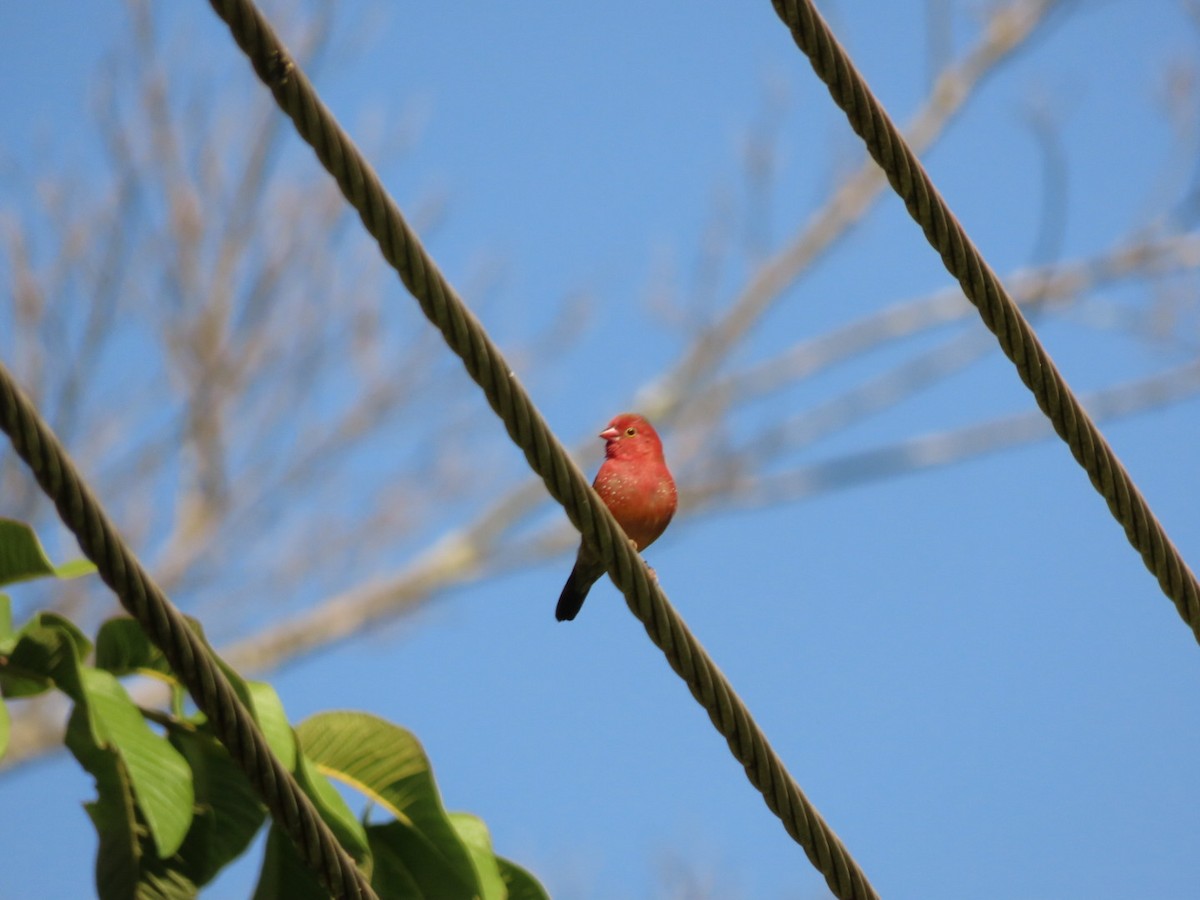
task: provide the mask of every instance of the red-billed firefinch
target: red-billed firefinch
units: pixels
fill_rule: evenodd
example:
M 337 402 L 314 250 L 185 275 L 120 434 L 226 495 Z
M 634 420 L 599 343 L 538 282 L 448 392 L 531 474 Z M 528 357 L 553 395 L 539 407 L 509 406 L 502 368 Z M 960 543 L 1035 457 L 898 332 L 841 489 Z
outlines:
M 616 416 L 598 436 L 606 441 L 605 458 L 592 485 L 638 550 L 644 550 L 662 534 L 677 509 L 676 486 L 664 460 L 662 444 L 652 425 L 642 416 L 627 413 Z M 585 541 L 580 547 L 575 564 L 557 603 L 556 618 L 560 621 L 575 619 L 591 587 L 606 572 L 606 566 Z

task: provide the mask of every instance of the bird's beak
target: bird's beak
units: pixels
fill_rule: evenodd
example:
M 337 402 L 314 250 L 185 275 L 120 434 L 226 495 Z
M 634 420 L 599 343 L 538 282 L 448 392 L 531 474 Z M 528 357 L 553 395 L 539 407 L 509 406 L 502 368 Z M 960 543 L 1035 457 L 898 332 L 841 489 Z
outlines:
M 599 437 L 607 442 L 617 438 L 619 435 L 619 431 L 611 426 L 599 433 Z

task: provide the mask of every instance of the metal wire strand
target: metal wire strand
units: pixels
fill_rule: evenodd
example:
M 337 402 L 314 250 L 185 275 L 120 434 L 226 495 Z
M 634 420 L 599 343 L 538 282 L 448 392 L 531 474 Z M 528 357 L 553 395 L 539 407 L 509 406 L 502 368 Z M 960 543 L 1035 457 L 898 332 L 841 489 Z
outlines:
M 775 9 L 836 102 L 922 230 L 1002 348 L 1041 409 L 1081 465 L 1168 598 L 1200 642 L 1200 584 L 1167 535 L 1121 462 L 1059 373 L 1028 322 L 941 197 L 920 162 L 871 91 L 810 0 L 773 0 Z
M 276 821 L 294 843 L 301 858 L 335 897 L 375 898 L 373 890 L 348 854 L 341 847 L 290 773 L 271 751 L 264 736 L 211 653 L 149 575 L 117 531 L 52 431 L 21 391 L 6 367 L 0 362 L 0 427 L 9 437 L 16 452 L 30 468 L 42 489 L 54 502 L 62 520 L 75 535 L 85 555 L 96 564 L 100 576 L 165 655 L 175 673 L 183 680 L 196 704 L 212 722 L 217 735 L 265 803 Z
M 705 710 L 767 804 L 821 872 L 836 896 L 843 898 L 876 897 L 866 877 L 787 772 L 737 695 L 675 612 L 610 513 L 553 434 L 489 337 L 436 267 L 367 162 L 324 105 L 259 11 L 249 0 L 210 0 L 260 77 L 338 185 L 422 309 L 460 359 L 553 498 L 562 505 L 570 520 L 599 552 L 633 613 Z

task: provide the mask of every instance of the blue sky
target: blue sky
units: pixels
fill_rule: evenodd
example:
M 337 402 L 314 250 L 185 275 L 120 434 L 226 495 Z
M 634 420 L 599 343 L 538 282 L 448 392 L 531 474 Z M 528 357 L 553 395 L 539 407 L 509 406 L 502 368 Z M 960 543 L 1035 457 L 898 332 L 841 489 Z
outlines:
M 1199 648 L 1061 442 L 1050 441 L 773 507 L 684 514 L 648 555 L 667 593 L 745 701 L 798 782 L 885 897 L 1191 897 L 1200 876 L 1200 782 L 1194 748 L 1200 745 Z M 717 195 L 742 191 L 741 150 L 772 89 L 782 91 L 775 180 L 763 229 L 773 248 L 796 231 L 861 155 L 854 138 L 768 4 L 397 4 L 373 15 L 370 38 L 354 58 L 330 62 L 315 84 L 352 134 L 407 118 L 419 124 L 412 150 L 380 171 L 402 207 L 435 190 L 449 197 L 447 217 L 427 246 L 452 281 L 462 283 L 483 259 L 502 259 L 505 276 L 480 313 L 503 347 L 542 325 L 562 298 L 585 291 L 593 302 L 587 332 L 546 368 L 517 372 L 566 442 L 594 433 L 683 352 L 686 338 L 647 312 L 648 286 L 665 271 L 686 282 Z M 557 898 L 665 897 L 684 872 L 713 897 L 817 898 L 826 890 L 609 583 L 598 584 L 576 623 L 556 624 L 551 609 L 571 564 L 567 556 L 444 594 L 416 615 L 270 675 L 294 720 L 331 708 L 363 708 L 412 729 L 425 744 L 448 807 L 482 815 L 499 851 L 532 869 Z M 1174 4 L 1072 3 L 1032 45 L 990 79 L 927 159 L 931 174 L 994 268 L 1002 274 L 1030 263 L 1042 210 L 1041 156 L 1024 114 L 1042 102 L 1057 115 L 1068 197 L 1059 253 L 1064 259 L 1096 255 L 1150 224 L 1186 185 L 1163 112 L 1166 72 L 1195 67 L 1200 32 Z M 121 27 L 114 9 L 51 2 L 0 6 L 0 149 L 8 160 L 89 164 L 88 76 Z M 895 303 L 946 288 L 948 278 L 897 200 L 889 196 L 782 299 L 730 363 L 747 363 Z M 95 840 L 81 807 L 92 787 L 63 754 L 0 777 L 0 834 L 0 898 L 89 894 Z M 1034 407 L 1009 364 L 993 349 L 962 374 L 804 451 L 801 461 L 817 461 Z M 1186 559 L 1198 558 L 1197 400 L 1105 425 L 1106 433 Z M 897 122 L 911 116 L 927 85 L 925 4 L 840 2 L 827 9 L 834 26 Z M 1086 391 L 1187 362 L 1189 334 L 1169 345 L 1106 332 L 1084 313 L 1038 321 L 1045 343 L 1073 386 Z M 180 11 L 172 62 L 214 72 L 246 92 L 263 90 L 205 3 Z M 772 401 L 738 412 L 714 440 L 737 440 L 903 358 L 896 348 L 811 380 Z M 254 861 L 219 880 L 210 897 L 246 897 Z M 976 40 L 976 14 L 953 4 L 955 52 Z M 1101 298 L 1138 315 L 1150 291 L 1123 287 Z M 395 288 L 396 327 L 412 327 L 411 300 Z M 17 206 L 26 188 L 5 176 L 0 202 Z M 715 293 L 726 304 L 741 279 L 736 265 Z M 335 15 L 346 29 L 360 8 L 354 3 Z

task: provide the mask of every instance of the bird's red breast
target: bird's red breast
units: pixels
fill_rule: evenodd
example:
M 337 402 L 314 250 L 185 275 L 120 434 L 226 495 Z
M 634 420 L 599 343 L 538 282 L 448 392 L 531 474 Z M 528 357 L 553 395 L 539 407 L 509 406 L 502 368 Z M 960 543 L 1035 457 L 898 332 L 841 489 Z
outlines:
M 593 486 L 640 551 L 644 549 L 662 534 L 677 509 L 677 493 L 675 484 L 665 462 L 661 441 L 651 424 L 642 417 L 634 414 L 623 414 L 614 418 L 600 436 L 606 440 L 606 458 L 598 472 Z

